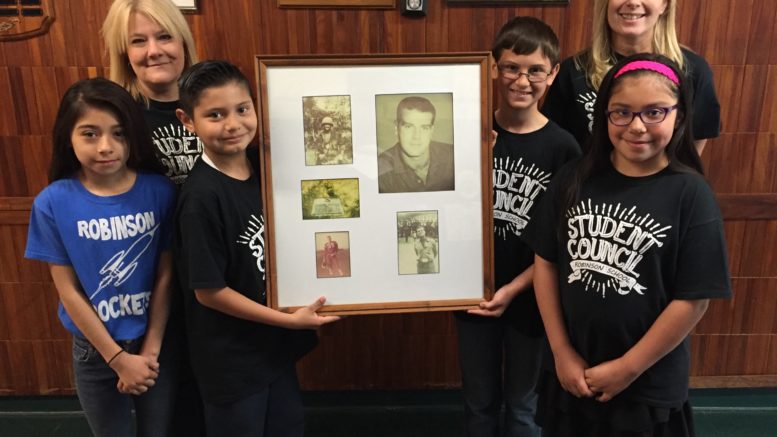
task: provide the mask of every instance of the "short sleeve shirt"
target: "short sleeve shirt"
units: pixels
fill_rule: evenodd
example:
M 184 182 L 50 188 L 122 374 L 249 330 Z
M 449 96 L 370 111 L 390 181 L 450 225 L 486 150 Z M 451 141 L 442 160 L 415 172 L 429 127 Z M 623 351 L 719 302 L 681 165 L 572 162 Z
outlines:
M 667 168 L 654 175 L 635 178 L 622 175 L 610 166 L 583 183 L 579 201 L 566 211 L 559 211 L 556 201 L 561 184 L 554 181 L 536 216 L 529 226 L 532 231 L 526 240 L 540 257 L 557 264 L 559 293 L 564 321 L 573 347 L 592 366 L 621 356 L 640 340 L 671 301 L 730 297 L 731 287 L 721 217 L 710 188 L 700 175 Z M 673 407 L 683 402 L 687 396 L 689 366 L 689 345 L 687 339 L 641 375 L 621 395 L 657 406 Z
M 55 181 L 36 197 L 32 209 L 25 257 L 53 264 L 70 266 L 74 269 L 83 291 L 112 337 L 117 340 L 132 340 L 144 335 L 148 319 L 148 307 L 161 251 L 170 250 L 172 230 L 172 219 L 176 194 L 173 185 L 162 175 L 138 173 L 134 186 L 125 193 L 113 196 L 98 196 L 88 191 L 77 178 L 68 178 Z M 79 337 L 84 337 L 60 303 L 58 313 L 61 321 L 66 329 Z
M 316 343 L 315 331 L 306 330 L 290 330 L 237 318 L 207 307 L 197 301 L 194 290 L 229 287 L 254 302 L 266 305 L 265 270 L 265 226 L 257 167 L 249 180 L 241 181 L 225 175 L 202 160 L 198 160 L 182 189 L 176 214 L 178 221 L 175 246 L 175 254 L 181 286 L 184 291 L 185 311 L 193 370 L 205 399 L 215 403 L 230 402 L 260 391 L 284 370 L 311 349 Z M 256 149 L 249 149 L 255 155 Z

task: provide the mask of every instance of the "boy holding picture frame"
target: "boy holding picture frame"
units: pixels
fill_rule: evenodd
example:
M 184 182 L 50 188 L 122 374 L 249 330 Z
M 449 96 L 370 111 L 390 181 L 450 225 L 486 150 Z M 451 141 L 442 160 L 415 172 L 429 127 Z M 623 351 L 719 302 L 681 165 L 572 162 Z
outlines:
M 492 77 L 499 96 L 493 124 L 497 136 L 493 151 L 494 161 L 494 255 L 496 292 L 491 300 L 481 302 L 478 307 L 456 315 L 467 428 L 469 436 L 539 436 L 540 431 L 533 419 L 536 406 L 535 384 L 539 373 L 544 333 L 532 286 L 534 254 L 521 239 L 522 231 L 531 217 L 532 206 L 537 203 L 552 177 L 561 166 L 581 153 L 573 136 L 539 113 L 538 104 L 558 73 L 559 53 L 558 40 L 552 29 L 541 21 L 531 17 L 515 17 L 506 23 L 496 35 L 492 49 Z M 504 402 L 505 407 L 504 430 L 500 432 L 500 413 Z

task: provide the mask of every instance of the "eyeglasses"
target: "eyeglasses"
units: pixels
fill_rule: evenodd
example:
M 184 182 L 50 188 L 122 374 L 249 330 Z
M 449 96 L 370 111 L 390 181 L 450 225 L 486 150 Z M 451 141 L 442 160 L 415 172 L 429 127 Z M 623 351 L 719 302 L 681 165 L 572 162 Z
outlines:
M 676 109 L 678 105 L 674 105 L 670 107 L 655 107 L 636 112 L 622 109 L 618 109 L 611 111 L 606 111 L 606 114 L 609 120 L 613 125 L 620 126 L 629 126 L 637 115 L 644 124 L 657 124 L 663 122 L 670 112 Z
M 529 82 L 541 82 L 546 80 L 550 74 L 541 68 L 539 67 L 530 67 L 527 72 L 520 71 L 520 66 L 513 64 L 502 64 L 497 66 L 503 77 L 510 80 L 518 80 L 522 75 L 526 76 Z

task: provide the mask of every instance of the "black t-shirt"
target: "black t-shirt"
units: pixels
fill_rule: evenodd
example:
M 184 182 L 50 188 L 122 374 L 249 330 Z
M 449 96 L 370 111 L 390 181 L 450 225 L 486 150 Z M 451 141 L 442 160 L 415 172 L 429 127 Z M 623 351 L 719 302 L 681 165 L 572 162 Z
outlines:
M 178 101 L 168 102 L 149 100 L 149 108 L 144 107 L 144 113 L 155 149 L 158 158 L 165 168 L 167 177 L 180 187 L 193 167 L 203 150 L 202 143 L 196 135 L 187 131 L 176 116 L 175 112 L 179 105 Z
M 493 173 L 494 237 L 495 286 L 497 290 L 514 279 L 534 262 L 534 253 L 521 239 L 522 232 L 533 214 L 533 208 L 543 195 L 553 175 L 563 164 L 580 155 L 579 147 L 572 136 L 551 120 L 536 131 L 523 134 L 512 133 L 502 128 L 494 118 L 493 125 L 498 135 L 493 151 L 494 162 Z M 544 331 L 532 287 L 515 296 L 503 316 L 520 331 L 531 336 L 542 336 Z
M 317 342 L 315 332 L 310 330 L 290 330 L 240 319 L 201 305 L 195 297 L 194 289 L 221 288 L 227 286 L 256 302 L 266 305 L 264 249 L 264 223 L 261 192 L 257 168 L 249 179 L 244 181 L 234 179 L 222 173 L 202 160 L 198 160 L 181 191 L 177 211 L 178 230 L 175 243 L 175 256 L 185 300 L 188 336 L 193 370 L 204 398 L 212 403 L 231 402 L 262 390 L 281 372 L 314 347 Z M 257 151 L 252 149 L 249 155 L 254 156 Z
M 590 136 L 593 120 L 593 113 L 597 92 L 589 87 L 584 70 L 576 67 L 573 56 L 562 61 L 558 75 L 547 94 L 541 110 L 548 117 L 572 134 L 584 149 Z M 693 126 L 694 138 L 698 140 L 718 137 L 720 133 L 720 107 L 715 91 L 711 69 L 703 58 L 690 50 L 681 48 L 686 64 L 686 74 L 693 83 Z M 618 60 L 623 56 L 616 55 Z
M 610 166 L 583 183 L 579 202 L 564 213 L 557 210 L 558 204 L 553 201 L 560 191 L 560 182 L 568 180 L 569 167 L 565 167 L 554 180 L 527 229 L 526 240 L 539 256 L 557 265 L 560 303 L 569 338 L 573 347 L 590 366 L 620 357 L 639 341 L 671 301 L 730 297 L 731 289 L 722 220 L 711 189 L 701 176 L 668 168 L 647 177 L 626 177 Z M 675 407 L 687 399 L 690 355 L 688 337 L 682 343 L 647 370 L 619 395 L 658 407 Z M 563 220 L 563 238 L 559 241 L 557 232 L 559 220 Z

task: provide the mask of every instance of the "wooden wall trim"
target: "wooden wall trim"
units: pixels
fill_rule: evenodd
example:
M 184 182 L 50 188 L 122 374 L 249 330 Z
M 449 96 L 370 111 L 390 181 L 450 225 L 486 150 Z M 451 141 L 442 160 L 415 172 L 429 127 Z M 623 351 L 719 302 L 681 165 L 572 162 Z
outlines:
M 35 197 L 0 197 L 0 212 L 9 211 L 30 211 Z
M 9 226 L 28 225 L 29 223 L 30 215 L 29 211 L 6 211 L 0 210 L 0 226 L 4 226 L 9 225 Z
M 0 226 L 28 225 L 29 223 L 30 213 L 34 197 L 0 197 Z
M 777 219 L 777 194 L 718 194 L 717 198 L 724 220 L 772 220 Z
M 777 375 L 734 375 L 730 376 L 690 376 L 690 384 L 691 388 L 741 388 L 764 387 L 777 387 Z

